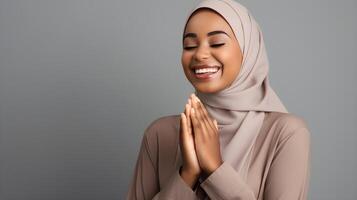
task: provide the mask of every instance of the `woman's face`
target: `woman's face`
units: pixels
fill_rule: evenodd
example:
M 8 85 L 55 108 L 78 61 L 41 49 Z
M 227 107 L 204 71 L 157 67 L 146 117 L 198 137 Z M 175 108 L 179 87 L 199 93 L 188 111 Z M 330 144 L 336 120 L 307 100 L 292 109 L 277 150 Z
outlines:
M 239 45 L 229 24 L 217 13 L 209 9 L 200 9 L 192 15 L 187 24 L 184 34 L 182 55 L 181 60 L 185 75 L 197 91 L 204 93 L 214 93 L 222 90 L 230 86 L 238 74 L 239 73 L 242 61 L 242 53 Z

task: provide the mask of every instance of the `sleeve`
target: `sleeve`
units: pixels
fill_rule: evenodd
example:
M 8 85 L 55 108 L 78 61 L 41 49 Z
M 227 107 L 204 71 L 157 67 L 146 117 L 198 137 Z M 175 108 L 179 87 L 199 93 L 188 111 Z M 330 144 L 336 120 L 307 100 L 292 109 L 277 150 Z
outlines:
M 298 129 L 283 139 L 278 146 L 268 175 L 264 193 L 264 199 L 273 199 L 280 200 L 287 199 L 306 200 L 309 186 L 310 166 L 310 133 L 306 127 Z
M 225 162 L 219 167 L 202 182 L 200 186 L 202 187 L 210 198 L 210 199 L 221 200 L 254 200 L 256 199 L 253 192 L 249 186 L 244 182 L 242 178 L 230 164 Z
M 268 175 L 263 196 L 263 200 L 284 200 L 288 199 L 295 200 L 306 200 L 309 185 L 310 161 L 310 134 L 307 128 L 299 128 L 291 134 L 286 137 L 279 143 L 272 162 Z M 204 181 L 200 185 L 211 199 L 224 200 L 255 200 L 256 198 L 252 189 L 244 182 L 242 178 L 229 163 L 225 162 L 218 168 Z
M 135 167 L 134 174 L 125 200 L 161 200 L 166 199 L 174 200 L 178 199 L 195 200 L 197 199 L 195 192 L 187 185 L 181 177 L 179 173 L 179 169 L 175 170 L 166 185 L 160 190 L 158 174 L 158 168 L 153 156 L 150 152 L 146 134 L 144 134 Z

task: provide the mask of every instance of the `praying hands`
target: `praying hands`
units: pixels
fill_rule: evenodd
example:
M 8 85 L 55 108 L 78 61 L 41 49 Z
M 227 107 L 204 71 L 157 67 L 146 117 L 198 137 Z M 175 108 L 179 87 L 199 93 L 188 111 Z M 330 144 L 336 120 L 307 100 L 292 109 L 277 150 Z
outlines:
M 202 102 L 193 93 L 188 100 L 188 102 L 185 106 L 185 112 L 181 113 L 180 128 L 180 146 L 183 159 L 183 164 L 180 173 L 185 182 L 192 188 L 200 175 L 201 174 L 206 177 L 216 170 L 223 162 L 221 156 L 220 150 L 219 135 L 217 121 L 210 117 Z

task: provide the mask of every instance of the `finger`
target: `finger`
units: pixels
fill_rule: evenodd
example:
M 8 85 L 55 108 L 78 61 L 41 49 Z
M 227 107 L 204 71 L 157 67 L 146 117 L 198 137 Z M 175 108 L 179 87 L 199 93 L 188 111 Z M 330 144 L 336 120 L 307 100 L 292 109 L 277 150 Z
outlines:
M 215 127 L 213 122 L 212 119 L 209 114 L 205 108 L 204 104 L 200 101 L 198 101 L 198 106 L 201 112 L 203 117 L 208 125 L 212 128 L 214 128 Z
M 214 129 L 215 128 L 213 122 L 211 120 L 210 116 L 209 116 L 207 111 L 205 111 L 204 106 L 200 100 L 197 98 L 199 97 L 193 96 L 193 101 L 195 101 L 197 112 L 199 116 L 199 117 L 203 122 L 204 123 L 206 128 Z
M 213 122 L 217 130 L 218 130 L 218 125 L 217 120 L 214 119 Z
M 204 121 L 200 115 L 200 113 L 198 112 L 196 103 L 191 99 L 192 100 L 193 108 L 191 113 L 191 117 L 193 126 L 192 126 L 195 137 L 202 138 L 200 139 L 207 137 L 208 135 L 208 130 Z
M 205 115 L 211 119 L 212 119 L 211 115 L 209 114 L 206 108 L 202 102 L 203 101 L 200 101 L 197 97 L 198 101 L 198 102 L 202 108 L 203 111 Z
M 196 96 L 192 95 L 191 98 L 194 105 L 195 110 L 196 109 L 197 113 L 198 114 L 196 115 L 201 114 L 202 111 L 199 109 L 199 101 L 200 101 Z M 199 112 L 201 113 L 198 113 Z
M 206 109 L 202 101 L 196 96 L 195 97 L 198 103 L 202 109 L 203 113 L 209 118 L 211 119 L 212 118 Z
M 185 130 L 185 121 L 184 117 L 185 118 L 183 113 L 181 113 L 180 116 L 180 128 L 179 132 L 180 130 L 180 136 L 179 134 L 180 140 L 180 146 L 182 146 L 184 141 L 185 141 L 185 137 L 186 139 L 184 128 Z
M 190 111 L 192 107 L 192 103 L 190 99 L 187 101 L 189 101 L 188 110 L 188 117 L 189 115 L 188 125 L 189 129 L 191 132 L 192 134 L 192 123 Z
M 187 126 L 187 119 L 184 113 L 181 113 L 181 118 L 180 122 L 182 135 L 184 136 L 188 133 Z
M 196 117 L 200 119 L 201 116 L 203 116 L 202 110 L 199 108 L 199 99 L 194 96 L 194 94 L 192 94 L 191 97 L 192 107 L 195 109 L 196 113 Z
M 193 95 L 192 97 L 196 108 L 197 118 L 201 121 L 203 129 L 202 133 L 207 135 L 211 133 L 213 132 L 209 130 L 211 129 L 213 130 L 215 129 L 213 123 L 209 121 L 211 120 L 206 115 L 202 109 L 202 103 L 198 98 L 197 96 Z
M 190 117 L 191 119 L 190 114 L 190 109 L 191 109 L 188 103 L 187 105 L 186 103 L 185 110 L 187 120 L 186 121 L 187 129 L 190 134 L 192 134 L 191 120 Z
M 202 125 L 197 118 L 197 113 L 195 109 L 193 108 L 192 107 L 190 111 L 192 124 L 193 132 L 196 138 L 197 136 L 199 137 L 202 133 Z

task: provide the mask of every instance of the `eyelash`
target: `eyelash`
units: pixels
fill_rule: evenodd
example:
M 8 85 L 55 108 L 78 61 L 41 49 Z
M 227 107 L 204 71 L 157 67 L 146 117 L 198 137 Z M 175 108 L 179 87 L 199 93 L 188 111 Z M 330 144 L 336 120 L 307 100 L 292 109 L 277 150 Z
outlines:
M 220 47 L 221 46 L 225 45 L 225 43 L 221 43 L 219 44 L 215 44 L 211 45 L 211 47 L 216 48 Z M 191 47 L 186 47 L 183 49 L 187 50 L 190 50 L 196 48 L 195 46 Z

